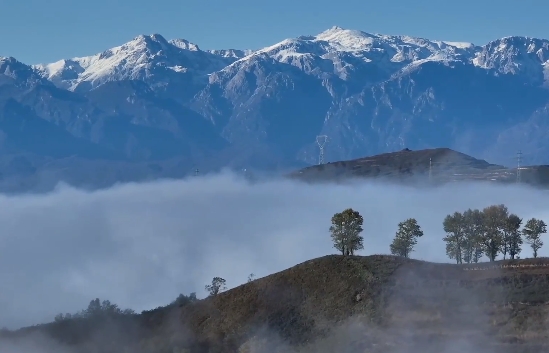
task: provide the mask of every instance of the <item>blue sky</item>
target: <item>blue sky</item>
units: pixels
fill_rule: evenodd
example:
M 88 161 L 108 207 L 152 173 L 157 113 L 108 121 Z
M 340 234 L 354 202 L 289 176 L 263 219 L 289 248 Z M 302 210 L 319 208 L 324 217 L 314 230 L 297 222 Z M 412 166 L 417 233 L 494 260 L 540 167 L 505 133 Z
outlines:
M 168 39 L 185 38 L 205 49 L 220 48 L 258 48 L 273 44 L 285 38 L 318 33 L 333 26 L 387 34 L 403 34 L 450 41 L 466 41 L 481 45 L 493 39 L 509 35 L 524 35 L 549 39 L 549 21 L 545 18 L 549 12 L 549 3 L 545 0 L 462 0 L 458 1 L 434 0 L 380 0 L 376 1 L 362 0 L 181 0 L 96 0 L 92 1 L 74 0 L 22 0 L 14 1 L 0 0 L 0 56 L 12 56 L 28 64 L 56 61 L 60 59 L 94 54 L 128 41 L 139 34 L 160 33 Z

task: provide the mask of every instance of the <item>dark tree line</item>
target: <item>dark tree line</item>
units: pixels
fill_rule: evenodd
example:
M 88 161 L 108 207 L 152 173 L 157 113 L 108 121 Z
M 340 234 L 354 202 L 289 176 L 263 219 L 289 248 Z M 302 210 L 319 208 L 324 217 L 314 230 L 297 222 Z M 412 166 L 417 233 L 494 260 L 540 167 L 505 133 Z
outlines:
M 521 253 L 524 242 L 532 247 L 534 259 L 538 256 L 538 251 L 543 245 L 541 235 L 547 233 L 545 221 L 534 218 L 528 220 L 521 230 L 523 220 L 515 214 L 511 213 L 505 205 L 500 204 L 486 207 L 482 211 L 469 209 L 462 213 L 458 212 L 447 216 L 442 223 L 446 235 L 443 239 L 446 243 L 446 252 L 449 258 L 456 260 L 456 263 L 478 263 L 485 254 L 491 262 L 501 253 L 504 259 L 514 259 Z
M 500 253 L 505 258 L 515 259 L 521 253 L 523 244 L 527 244 L 532 248 L 535 259 L 539 250 L 544 244 L 540 237 L 548 231 L 545 221 L 534 218 L 529 219 L 522 228 L 523 220 L 515 214 L 511 213 L 504 204 L 488 206 L 482 210 L 476 209 L 469 209 L 463 212 L 456 212 L 446 216 L 443 222 L 443 228 L 446 234 L 443 239 L 446 244 L 446 254 L 457 263 L 478 263 L 482 257 L 486 255 L 492 263 Z M 358 211 L 349 208 L 333 216 L 331 220 L 330 232 L 334 246 L 342 255 L 354 255 L 355 252 L 364 248 L 364 240 L 361 234 L 364 220 Z M 424 234 L 416 219 L 410 218 L 398 224 L 398 229 L 390 246 L 391 254 L 408 258 L 416 245 L 419 238 Z
M 175 305 L 181 307 L 194 303 L 198 301 L 198 299 L 196 295 L 196 292 L 193 292 L 188 295 L 180 294 L 171 304 L 171 305 Z
M 87 308 L 78 312 L 74 314 L 69 313 L 63 314 L 61 313 L 55 316 L 55 320 L 56 322 L 73 319 L 83 318 L 87 318 L 110 317 L 120 315 L 131 315 L 136 313 L 131 309 L 123 309 L 119 308 L 117 304 L 112 303 L 108 300 L 99 301 L 101 300 L 98 298 L 91 300 Z

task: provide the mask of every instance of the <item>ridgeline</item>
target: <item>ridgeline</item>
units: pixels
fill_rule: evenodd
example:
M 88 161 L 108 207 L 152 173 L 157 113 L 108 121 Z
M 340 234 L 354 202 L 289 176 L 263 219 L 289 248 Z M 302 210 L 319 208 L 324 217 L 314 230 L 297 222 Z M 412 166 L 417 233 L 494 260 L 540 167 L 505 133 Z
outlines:
M 325 164 L 312 166 L 293 172 L 289 176 L 295 179 L 310 182 L 322 182 L 343 181 L 351 179 L 371 179 L 408 184 L 439 185 L 451 182 L 478 181 L 508 184 L 517 183 L 517 168 L 508 168 L 490 163 L 447 148 L 434 148 L 414 151 L 407 149 L 401 151 L 381 154 L 352 160 L 333 162 Z M 521 166 L 520 171 L 520 183 L 537 187 L 549 188 L 549 165 L 540 165 L 536 166 Z

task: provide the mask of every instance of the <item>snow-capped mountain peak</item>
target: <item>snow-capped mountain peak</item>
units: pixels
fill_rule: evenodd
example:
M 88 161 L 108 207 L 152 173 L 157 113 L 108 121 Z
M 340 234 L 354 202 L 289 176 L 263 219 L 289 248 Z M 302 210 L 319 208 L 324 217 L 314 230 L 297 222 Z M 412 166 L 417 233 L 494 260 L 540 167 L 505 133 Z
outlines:
M 355 51 L 382 50 L 391 47 L 398 49 L 404 49 L 408 47 L 416 49 L 426 49 L 432 53 L 445 50 L 455 52 L 469 51 L 475 48 L 475 44 L 463 42 L 436 41 L 418 37 L 385 35 L 381 34 L 372 34 L 357 30 L 344 29 L 338 26 L 335 26 L 330 29 L 323 32 L 315 36 L 314 40 L 328 42 L 331 46 L 340 51 L 346 51 L 351 52 Z
M 91 56 L 60 60 L 55 63 L 35 65 L 34 68 L 40 72 L 46 77 L 57 85 L 72 90 L 82 82 L 89 82 L 92 87 L 110 80 L 123 79 L 131 78 L 137 76 L 140 71 L 148 66 L 152 58 L 160 55 L 165 55 L 165 51 L 170 49 L 171 45 L 160 34 L 153 34 L 151 35 L 139 35 L 132 40 L 122 45 L 106 50 L 101 53 Z
M 313 37 L 315 41 L 325 41 L 336 47 L 337 45 L 337 49 L 341 51 L 359 51 L 371 46 L 374 42 L 374 36 L 361 31 L 344 29 L 338 26 L 335 26 Z
M 205 76 L 214 71 L 219 70 L 237 59 L 238 53 L 234 52 L 230 55 L 218 55 L 214 52 L 202 51 L 197 45 L 183 39 L 166 40 L 161 34 L 153 34 L 149 35 L 140 35 L 126 43 L 91 56 L 74 58 L 53 63 L 33 66 L 36 70 L 59 87 L 74 90 L 78 87 L 88 89 L 92 89 L 106 82 L 125 80 L 145 80 L 155 74 L 169 70 L 176 74 L 186 74 L 193 72 L 200 76 Z
M 375 34 L 335 26 L 314 36 L 303 36 L 284 40 L 276 44 L 257 51 L 253 55 L 260 55 L 264 54 L 277 61 L 295 66 L 308 73 L 318 76 L 335 75 L 346 81 L 357 76 L 357 72 L 370 73 L 375 66 L 379 70 L 378 79 L 388 78 L 392 74 L 410 65 L 416 66 L 428 61 L 434 61 L 448 63 L 454 61 L 471 62 L 478 47 L 471 43 L 440 41 L 433 41 L 422 38 L 406 36 L 396 36 Z
M 321 133 L 330 136 L 327 158 L 338 160 L 405 148 L 426 148 L 439 145 L 469 146 L 480 154 L 496 151 L 507 159 L 514 151 L 498 152 L 512 146 L 522 150 L 543 148 L 543 156 L 549 150 L 547 120 L 549 108 L 549 90 L 542 86 L 543 80 L 549 80 L 549 41 L 525 37 L 505 37 L 480 46 L 469 43 L 434 40 L 409 36 L 375 34 L 335 26 L 318 34 L 286 39 L 257 51 L 233 50 L 204 50 L 184 39 L 167 40 L 159 34 L 139 35 L 126 43 L 94 55 L 63 60 L 53 63 L 30 67 L 11 58 L 0 58 L 0 113 L 18 123 L 33 114 L 60 129 L 133 159 L 145 161 L 183 156 L 191 167 L 210 154 L 216 168 L 224 153 L 247 152 L 234 158 L 247 164 L 272 160 L 314 162 L 317 151 L 314 137 Z M 44 125 L 40 119 L 30 119 L 32 138 L 25 136 L 25 142 L 43 138 Z M 1 125 L 10 128 L 12 141 L 22 136 L 21 124 Z M 72 143 L 67 142 L 64 149 L 72 155 L 74 151 Z
M 226 68 L 230 71 L 253 57 L 253 62 L 268 60 L 294 66 L 307 73 L 320 77 L 336 76 L 346 81 L 354 79 L 361 81 L 360 72 L 372 79 L 368 72 L 377 71 L 375 80 L 387 79 L 393 75 L 407 72 L 428 62 L 440 62 L 446 64 L 457 61 L 505 74 L 525 73 L 529 76 L 543 80 L 543 74 L 549 75 L 549 47 L 547 41 L 524 37 L 505 37 L 481 47 L 471 43 L 431 40 L 417 37 L 376 34 L 334 26 L 316 35 L 302 36 L 285 40 L 257 51 L 243 50 L 201 50 L 198 45 L 184 39 L 166 40 L 161 34 L 140 35 L 128 42 L 95 55 L 63 60 L 50 64 L 33 66 L 35 70 L 58 86 L 72 90 L 78 88 L 91 89 L 109 81 L 130 80 L 146 80 L 154 76 L 189 74 L 205 78 L 213 73 Z

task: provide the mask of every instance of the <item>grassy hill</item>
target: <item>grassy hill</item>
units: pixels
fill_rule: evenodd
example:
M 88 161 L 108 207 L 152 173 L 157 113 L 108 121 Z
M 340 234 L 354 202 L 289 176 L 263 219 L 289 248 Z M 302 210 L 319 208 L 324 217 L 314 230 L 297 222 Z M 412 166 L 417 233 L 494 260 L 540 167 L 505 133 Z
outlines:
M 134 315 L 93 319 L 78 319 L 35 326 L 1 334 L 0 349 L 7 344 L 35 343 L 41 347 L 59 351 L 60 347 L 70 348 L 69 352 L 272 352 L 462 352 L 539 352 L 549 350 L 549 259 L 512 260 L 473 265 L 436 264 L 389 256 L 347 257 L 333 255 L 312 260 L 203 300 L 181 307 L 173 305 Z
M 447 148 L 437 148 L 413 151 L 406 149 L 401 151 L 371 156 L 353 160 L 334 162 L 308 167 L 291 173 L 290 177 L 310 182 L 329 181 L 340 181 L 355 178 L 361 178 L 379 179 L 402 183 L 437 184 L 460 181 L 486 181 L 502 183 L 515 183 L 517 179 L 517 170 L 499 165 L 491 164 L 487 162 Z M 521 182 L 531 185 L 549 187 L 549 166 L 527 166 L 521 168 Z

